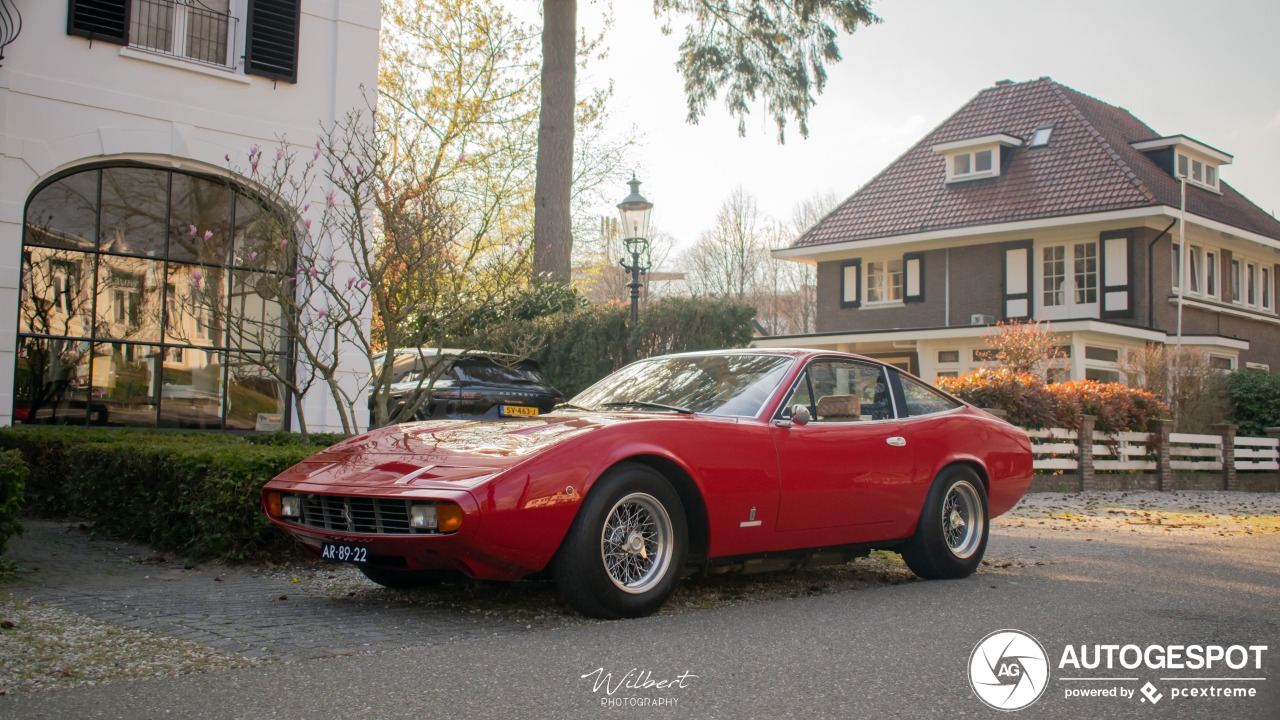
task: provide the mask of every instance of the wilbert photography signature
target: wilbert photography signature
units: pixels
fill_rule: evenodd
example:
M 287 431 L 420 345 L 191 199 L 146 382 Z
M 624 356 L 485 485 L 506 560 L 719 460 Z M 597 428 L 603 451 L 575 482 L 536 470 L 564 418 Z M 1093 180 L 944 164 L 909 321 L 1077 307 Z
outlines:
M 699 677 L 688 670 L 673 677 L 656 677 L 652 671 L 633 668 L 618 677 L 601 667 L 580 676 L 583 679 L 589 679 L 593 682 L 592 691 L 596 693 L 604 692 L 605 696 L 601 698 L 601 704 L 606 706 L 621 705 L 633 705 L 656 706 L 666 705 L 675 706 L 678 702 L 678 698 L 670 697 L 648 698 L 625 697 L 615 697 L 620 691 L 688 689 L 690 681 Z

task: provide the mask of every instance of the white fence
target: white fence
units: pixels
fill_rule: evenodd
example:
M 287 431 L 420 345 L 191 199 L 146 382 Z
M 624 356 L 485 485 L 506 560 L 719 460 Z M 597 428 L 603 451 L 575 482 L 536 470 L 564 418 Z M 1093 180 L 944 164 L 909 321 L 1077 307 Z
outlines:
M 1128 432 L 1111 435 L 1094 432 L 1092 450 L 1094 471 L 1155 471 L 1158 465 L 1156 448 L 1149 433 Z M 1221 471 L 1223 467 L 1223 436 L 1169 433 L 1169 467 L 1176 471 Z M 1062 428 L 1027 431 L 1031 438 L 1035 471 L 1041 472 L 1079 469 L 1079 445 L 1077 432 Z M 1235 437 L 1234 442 L 1234 467 L 1237 472 L 1263 472 L 1280 470 L 1280 438 Z

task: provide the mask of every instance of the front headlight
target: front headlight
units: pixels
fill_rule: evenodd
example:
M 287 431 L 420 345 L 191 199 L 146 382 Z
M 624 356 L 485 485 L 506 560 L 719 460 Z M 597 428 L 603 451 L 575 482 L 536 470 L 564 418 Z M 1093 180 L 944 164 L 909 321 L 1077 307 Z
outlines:
M 301 497 L 292 495 L 283 495 L 281 498 L 281 517 L 301 518 L 302 514 L 302 506 Z
M 435 505 L 412 505 L 410 511 L 410 526 L 414 528 L 434 530 L 438 528 L 437 514 Z

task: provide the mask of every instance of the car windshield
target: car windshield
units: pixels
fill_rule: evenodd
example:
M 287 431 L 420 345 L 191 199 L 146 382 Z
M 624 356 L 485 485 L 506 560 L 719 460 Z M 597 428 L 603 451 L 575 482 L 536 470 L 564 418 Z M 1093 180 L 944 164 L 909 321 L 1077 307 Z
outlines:
M 758 354 L 726 354 L 661 357 L 633 363 L 598 382 L 571 400 L 572 405 L 595 409 L 607 408 L 685 411 L 724 416 L 756 417 L 793 362 L 790 357 Z

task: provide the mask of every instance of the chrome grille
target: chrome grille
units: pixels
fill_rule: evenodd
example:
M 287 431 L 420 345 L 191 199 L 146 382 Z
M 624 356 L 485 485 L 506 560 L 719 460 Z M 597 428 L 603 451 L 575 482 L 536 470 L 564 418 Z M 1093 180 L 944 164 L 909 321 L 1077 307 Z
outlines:
M 436 530 L 410 527 L 410 500 L 319 495 L 303 495 L 302 500 L 302 516 L 299 524 L 316 529 L 349 533 L 400 535 L 437 534 Z

